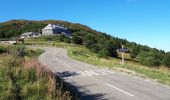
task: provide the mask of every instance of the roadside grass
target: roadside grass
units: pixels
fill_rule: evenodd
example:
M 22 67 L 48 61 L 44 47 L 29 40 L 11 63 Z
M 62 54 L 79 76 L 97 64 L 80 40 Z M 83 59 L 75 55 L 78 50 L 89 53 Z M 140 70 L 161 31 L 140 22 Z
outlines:
M 68 53 L 69 56 L 74 59 L 88 63 L 94 65 L 101 67 L 106 67 L 112 69 L 121 71 L 134 75 L 139 76 L 145 78 L 149 78 L 154 80 L 160 83 L 165 85 L 169 85 L 170 87 L 170 69 L 166 68 L 162 66 L 159 68 L 148 67 L 146 66 L 141 65 L 137 62 L 133 61 L 128 61 L 130 60 L 125 61 L 125 64 L 121 64 L 121 59 L 108 57 L 107 59 L 105 58 L 99 58 L 97 54 L 92 52 L 88 49 L 85 47 L 81 45 L 70 44 L 61 42 L 57 42 L 53 41 L 52 42 L 42 41 L 26 41 L 26 44 L 33 45 L 41 45 L 61 47 L 66 49 Z
M 170 71 L 169 69 L 155 68 L 151 68 L 144 66 L 141 65 L 136 62 L 129 61 L 125 61 L 125 64 L 122 65 L 121 63 L 121 59 L 111 58 L 106 58 L 108 59 L 102 58 L 98 58 L 96 54 L 85 48 L 79 47 L 69 47 L 65 49 L 69 50 L 68 51 L 68 55 L 72 58 L 75 59 L 91 64 L 103 67 L 106 67 L 117 70 L 129 73 L 130 74 L 131 74 L 145 78 L 150 78 L 155 80 L 163 84 L 170 85 Z M 133 71 L 128 71 L 131 70 Z M 135 72 L 137 73 L 134 73 Z
M 19 46 L 4 46 L 3 44 L 2 48 L 6 48 L 7 51 L 0 54 L 0 100 L 23 100 L 21 99 L 28 100 L 69 100 L 73 99 L 69 92 L 62 89 L 62 83 L 57 80 L 56 79 L 54 74 L 50 71 L 44 67 L 39 64 L 37 58 L 43 51 L 38 49 L 36 50 L 24 49 L 25 55 L 26 56 L 20 56 L 14 60 L 14 63 L 12 62 L 15 57 L 13 57 L 17 54 Z M 27 58 L 29 59 L 25 59 L 25 57 Z
M 44 51 L 40 49 L 26 49 L 25 52 L 25 56 L 28 58 L 38 58 L 40 54 L 42 54 Z

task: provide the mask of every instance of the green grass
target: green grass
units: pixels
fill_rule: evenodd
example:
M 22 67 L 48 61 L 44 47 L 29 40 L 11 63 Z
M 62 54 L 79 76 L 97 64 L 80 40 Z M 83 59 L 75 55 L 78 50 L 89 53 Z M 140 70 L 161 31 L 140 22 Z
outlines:
M 170 70 L 168 69 L 163 69 L 163 70 L 160 68 L 155 68 L 143 66 L 136 62 L 132 61 L 125 61 L 125 63 L 123 66 L 121 63 L 121 59 L 113 58 L 110 57 L 106 59 L 104 58 L 99 58 L 97 54 L 92 52 L 88 49 L 81 45 L 69 44 L 61 42 L 54 42 L 49 43 L 45 41 L 41 41 L 35 42 L 27 41 L 27 44 L 41 45 L 45 45 L 52 46 L 61 47 L 65 48 L 68 52 L 68 54 L 71 58 L 79 60 L 90 64 L 99 66 L 100 67 L 107 67 L 113 69 L 119 70 L 120 71 L 124 71 L 131 74 L 131 73 L 134 74 L 133 72 L 135 72 L 135 75 L 141 76 L 141 77 L 153 79 L 159 82 L 160 83 L 167 85 L 170 85 Z
M 36 58 L 45 51 L 41 50 L 42 49 L 26 49 L 25 52 L 25 56 L 31 58 Z
M 145 77 L 146 78 L 150 78 L 156 80 L 161 83 L 168 85 L 170 85 L 170 72 L 169 70 L 163 71 L 159 69 L 146 67 L 146 66 L 139 65 L 138 63 L 130 61 L 125 62 L 124 66 L 123 64 L 122 66 L 121 61 L 120 59 L 112 58 L 104 59 L 106 58 L 99 58 L 98 59 L 97 54 L 93 53 L 87 49 L 83 47 L 70 47 L 66 48 L 68 51 L 68 55 L 72 58 L 95 65 L 103 67 L 107 67 L 113 69 L 115 69 L 120 70 L 117 68 L 121 68 L 122 71 L 122 68 L 128 70 L 126 69 L 134 71 L 141 76 L 141 75 Z
M 62 90 L 62 88 L 56 84 L 56 79 L 53 79 L 52 76 L 53 74 L 38 63 L 37 58 L 43 51 L 38 49 L 34 50 L 28 49 L 24 49 L 25 51 L 25 56 L 18 57 L 14 62 L 12 65 L 10 60 L 15 58 L 14 56 L 18 50 L 16 49 L 20 47 L 21 46 L 13 46 L 7 47 L 9 46 L 3 46 L 3 48 L 7 48 L 7 52 L 0 54 L 0 100 L 47 100 L 71 100 L 71 97 L 69 93 L 64 90 Z M 25 57 L 29 58 L 30 59 L 25 59 Z M 60 82 L 57 80 L 58 83 L 62 83 Z M 67 93 L 67 97 L 66 95 Z

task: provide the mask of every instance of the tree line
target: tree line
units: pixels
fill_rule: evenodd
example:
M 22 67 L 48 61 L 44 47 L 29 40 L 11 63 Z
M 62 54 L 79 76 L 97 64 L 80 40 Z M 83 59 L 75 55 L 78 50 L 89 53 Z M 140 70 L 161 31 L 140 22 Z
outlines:
M 170 68 L 170 52 L 165 53 L 165 51 L 156 49 L 157 48 L 151 48 L 147 46 L 142 46 L 144 45 L 137 44 L 133 42 L 130 42 L 124 39 L 120 39 L 116 37 L 114 37 L 110 35 L 103 33 L 99 35 L 93 34 L 95 33 L 81 32 L 77 32 L 73 34 L 73 37 L 74 41 L 75 41 L 75 38 L 83 42 L 74 42 L 75 43 L 81 43 L 83 44 L 92 51 L 99 54 L 99 57 L 105 57 L 109 56 L 117 58 L 118 57 L 117 50 L 121 48 L 121 45 L 125 45 L 125 47 L 129 49 L 129 52 L 131 60 L 134 60 L 139 61 L 140 64 L 153 67 L 158 67 L 162 65 L 164 65 Z

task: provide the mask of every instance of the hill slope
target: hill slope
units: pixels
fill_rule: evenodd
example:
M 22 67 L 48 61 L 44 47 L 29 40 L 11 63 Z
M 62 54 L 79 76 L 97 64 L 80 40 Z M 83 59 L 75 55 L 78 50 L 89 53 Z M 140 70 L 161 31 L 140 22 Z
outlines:
M 11 20 L 6 22 L 0 23 L 0 38 L 7 38 L 14 37 L 18 36 L 24 32 L 31 31 L 37 32 L 41 32 L 41 29 L 45 27 L 46 25 L 50 23 L 53 24 L 58 24 L 63 25 L 71 30 L 75 32 L 76 31 L 86 31 L 95 33 L 99 33 L 95 31 L 88 27 L 87 26 L 76 23 L 72 23 L 64 21 L 54 20 L 49 20 L 39 21 L 23 20 Z
M 73 38 L 71 39 L 69 39 L 61 37 L 60 38 L 61 41 L 65 41 L 70 42 L 70 41 L 76 44 L 80 44 L 84 45 L 89 49 L 94 52 L 99 54 L 99 57 L 107 57 L 109 56 L 114 57 L 118 57 L 117 50 L 121 48 L 121 45 L 125 45 L 125 47 L 129 49 L 130 53 L 130 56 L 132 60 L 139 61 L 141 64 L 149 66 L 159 66 L 163 63 L 162 62 L 166 63 L 163 65 L 167 65 L 170 66 L 170 65 L 168 62 L 170 58 L 168 53 L 166 58 L 166 53 L 162 50 L 159 50 L 155 48 L 149 48 L 151 47 L 141 45 L 134 42 L 130 42 L 124 39 L 119 39 L 121 38 L 114 37 L 105 33 L 99 32 L 90 28 L 90 27 L 76 23 L 72 23 L 64 21 L 54 20 L 35 21 L 25 20 L 12 20 L 6 22 L 0 23 L 0 38 L 7 38 L 14 37 L 18 36 L 24 32 L 32 31 L 35 32 L 41 32 L 41 29 L 45 27 L 48 23 L 57 24 L 63 25 L 73 32 Z M 53 37 L 54 41 L 55 40 L 54 38 L 56 37 Z

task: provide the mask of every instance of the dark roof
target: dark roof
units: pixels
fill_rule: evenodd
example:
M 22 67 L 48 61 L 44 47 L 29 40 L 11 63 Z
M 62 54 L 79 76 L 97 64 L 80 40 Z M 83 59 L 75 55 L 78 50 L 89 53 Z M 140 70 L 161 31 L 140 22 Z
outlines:
M 130 51 L 129 50 L 128 48 L 122 48 L 117 50 L 118 52 L 122 52 L 126 53 Z

